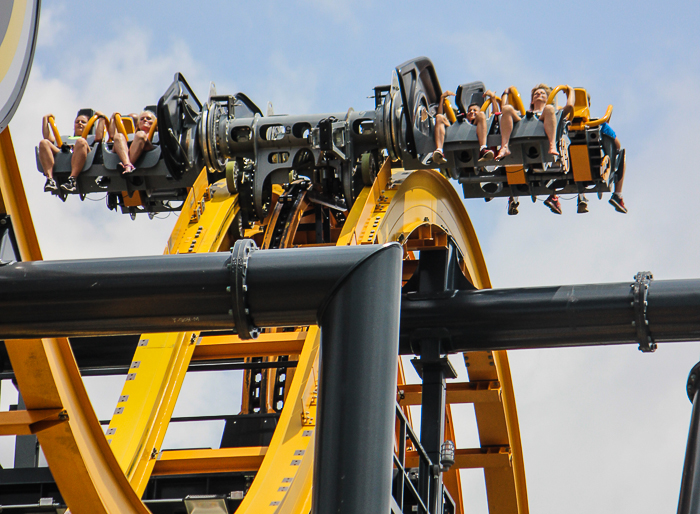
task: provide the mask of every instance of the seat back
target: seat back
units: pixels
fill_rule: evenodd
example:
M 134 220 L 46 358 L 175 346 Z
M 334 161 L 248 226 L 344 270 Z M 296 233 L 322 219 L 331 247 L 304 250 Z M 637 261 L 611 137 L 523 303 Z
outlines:
M 455 101 L 460 113 L 466 114 L 469 105 L 476 103 L 481 107 L 484 103 L 484 99 L 483 95 L 486 90 L 483 82 L 476 81 L 459 85 L 457 89 Z
M 574 88 L 575 94 L 574 111 L 571 126 L 571 130 L 582 130 L 585 128 L 585 124 L 590 120 L 590 106 L 587 91 L 583 88 Z

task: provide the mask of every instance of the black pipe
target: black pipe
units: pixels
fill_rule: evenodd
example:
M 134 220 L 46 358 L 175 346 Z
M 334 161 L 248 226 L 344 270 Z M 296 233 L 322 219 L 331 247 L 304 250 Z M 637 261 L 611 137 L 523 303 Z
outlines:
M 215 253 L 133 258 L 13 263 L 0 267 L 0 339 L 78 335 L 108 335 L 193 330 L 230 330 L 233 324 L 230 262 L 230 253 Z M 402 296 L 400 354 L 419 354 L 419 339 L 442 334 L 445 352 L 638 343 L 632 281 L 622 283 L 472 291 L 450 291 L 434 294 L 409 294 Z M 252 252 L 247 270 L 247 304 L 253 324 L 262 327 L 317 324 L 317 305 L 339 277 L 365 256 L 377 250 L 369 246 L 270 250 Z M 648 286 L 646 317 L 650 334 L 655 342 L 700 341 L 700 279 L 667 281 L 652 280 Z
M 404 354 L 420 354 L 420 340 L 428 334 L 439 334 L 447 352 L 511 349 L 564 347 L 638 343 L 637 323 L 632 288 L 634 281 L 621 283 L 471 291 L 449 291 L 435 295 L 409 294 L 402 296 L 400 352 Z M 700 279 L 691 280 L 653 281 L 649 283 L 646 316 L 650 335 L 655 342 L 700 341 Z
M 318 514 L 331 513 L 387 513 L 391 511 L 392 471 L 395 416 L 396 374 L 398 362 L 398 341 L 402 251 L 400 246 L 392 245 L 368 258 L 334 288 L 332 297 L 320 316 L 322 341 L 319 398 L 319 421 L 317 428 L 312 511 Z
M 0 339 L 61 336 L 108 335 L 195 330 L 230 330 L 234 325 L 235 274 L 230 270 L 231 253 L 209 253 L 146 257 L 65 261 L 18 262 L 0 266 Z M 246 302 L 252 321 L 259 326 L 292 326 L 316 324 L 318 308 L 333 286 L 365 258 L 378 250 L 370 246 L 311 248 L 255 251 L 250 254 L 246 270 Z
M 700 382 L 700 362 L 694 366 L 689 375 L 687 386 L 688 395 L 693 405 L 685 458 L 677 514 L 694 514 L 700 512 L 700 395 L 698 389 Z

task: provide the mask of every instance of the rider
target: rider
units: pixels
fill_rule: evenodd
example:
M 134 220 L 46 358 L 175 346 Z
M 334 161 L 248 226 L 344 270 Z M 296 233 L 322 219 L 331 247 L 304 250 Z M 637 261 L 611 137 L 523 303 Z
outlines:
M 79 112 L 74 121 L 74 136 L 67 139 L 73 140 L 71 162 L 71 174 L 66 183 L 61 184 L 60 189 L 69 192 L 74 192 L 78 189 L 76 180 L 86 162 L 89 146 L 82 134 L 89 120 L 88 116 Z M 58 191 L 59 187 L 53 177 L 53 170 L 55 163 L 55 155 L 62 151 L 68 151 L 69 144 L 60 149 L 57 145 L 50 126 L 49 118 L 56 118 L 52 113 L 42 117 L 42 134 L 44 139 L 39 144 L 39 159 L 47 179 L 44 188 L 44 192 Z M 101 142 L 104 134 L 106 116 L 97 110 L 94 114 L 99 117 L 95 134 L 95 143 Z
M 486 146 L 487 128 L 487 120 L 486 116 L 477 103 L 472 103 L 468 107 L 465 117 L 468 122 L 477 127 L 477 137 L 480 147 L 478 163 L 482 163 L 494 158 L 494 152 Z M 448 91 L 442 93 L 438 104 L 437 113 L 435 119 L 435 139 L 436 149 L 433 153 L 432 159 L 434 163 L 441 165 L 446 162 L 443 151 L 446 127 L 450 126 L 450 122 L 443 113 L 443 107 L 445 99 L 449 96 L 455 96 L 455 93 Z M 491 91 L 486 91 L 483 96 L 492 98 L 492 100 L 496 98 L 496 94 Z
M 119 157 L 121 162 L 119 164 L 124 175 L 132 172 L 136 169 L 133 162 L 136 162 L 144 151 L 149 151 L 153 149 L 153 145 L 148 138 L 149 133 L 152 126 L 156 121 L 156 115 L 149 110 L 145 110 L 137 116 L 131 115 L 136 118 L 136 130 L 133 141 L 129 143 L 124 135 L 116 131 L 116 123 L 114 115 L 109 125 L 110 134 L 113 134 L 114 143 L 113 150 Z
M 531 90 L 531 99 L 530 110 L 543 124 L 549 143 L 548 154 L 558 157 L 559 153 L 556 146 L 556 110 L 553 105 L 546 103 L 551 90 L 546 84 L 539 84 Z M 502 142 L 496 160 L 500 160 L 511 154 L 508 145 L 514 124 L 520 121 L 521 117 L 514 107 L 507 104 L 508 95 L 513 90 L 509 87 L 504 92 L 502 98 L 502 112 L 500 120 L 500 126 Z M 575 97 L 574 89 L 568 86 L 567 102 L 563 109 L 563 116 L 567 116 L 573 112 Z M 543 202 L 557 215 L 562 213 L 557 195 L 552 194 Z

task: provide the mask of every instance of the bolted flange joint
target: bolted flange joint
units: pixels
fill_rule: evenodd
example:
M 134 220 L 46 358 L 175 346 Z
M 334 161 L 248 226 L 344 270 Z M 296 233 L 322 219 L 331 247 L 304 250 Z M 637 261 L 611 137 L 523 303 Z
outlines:
M 257 338 L 259 334 L 259 329 L 255 327 L 252 321 L 246 301 L 247 289 L 246 280 L 248 261 L 251 254 L 258 249 L 254 241 L 250 239 L 239 239 L 233 246 L 229 265 L 231 282 L 232 308 L 231 312 L 237 333 L 240 339 L 250 339 Z
M 649 284 L 653 277 L 652 272 L 638 272 L 635 276 L 635 281 L 631 286 L 633 297 L 633 303 L 635 319 L 633 323 L 636 329 L 639 346 L 639 350 L 645 353 L 654 352 L 658 346 L 653 340 L 649 326 L 649 321 L 647 317 L 648 297 Z

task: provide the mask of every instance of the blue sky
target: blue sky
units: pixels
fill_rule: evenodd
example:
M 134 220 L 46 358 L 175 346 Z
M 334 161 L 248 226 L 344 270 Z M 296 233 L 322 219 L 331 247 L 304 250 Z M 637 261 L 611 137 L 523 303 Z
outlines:
M 67 131 L 78 108 L 90 106 L 107 112 L 136 110 L 157 100 L 179 70 L 204 100 L 211 80 L 221 93 L 245 92 L 264 110 L 270 100 L 277 113 L 335 112 L 372 107 L 372 86 L 389 83 L 394 66 L 421 54 L 433 59 L 443 90 L 478 79 L 497 92 L 514 83 L 523 92 L 538 82 L 586 87 L 591 94 L 594 114 L 601 115 L 609 103 L 615 105 L 611 123 L 629 153 L 624 199 L 631 212 L 623 217 L 603 201 L 591 198 L 590 214 L 576 215 L 574 199 L 563 199 L 564 216 L 556 217 L 541 204 L 522 199 L 520 216 L 507 217 L 505 200 L 465 202 L 479 236 L 495 287 L 631 280 L 636 271 L 651 269 L 657 279 L 700 277 L 700 236 L 696 220 L 700 175 L 694 151 L 698 148 L 693 101 L 700 90 L 700 3 L 687 1 L 562 3 L 558 2 L 334 2 L 329 0 L 189 3 L 122 1 L 122 3 L 44 1 L 38 48 L 23 103 L 10 126 L 44 255 L 52 259 L 161 253 L 176 217 L 132 220 L 108 211 L 102 201 L 81 202 L 71 197 L 65 204 L 41 192 L 43 181 L 35 166 L 33 152 L 40 136 L 40 116 L 51 111 Z M 687 374 L 700 354 L 698 344 L 662 346 L 655 355 L 642 355 L 633 347 L 514 352 L 510 354 L 523 439 L 531 511 L 545 513 L 571 512 L 650 513 L 675 510 L 690 410 L 684 389 Z M 471 499 L 469 512 L 484 512 L 483 486 L 466 479 L 465 495 Z M 467 409 L 464 414 L 463 446 L 476 444 Z

